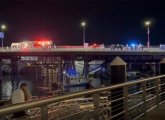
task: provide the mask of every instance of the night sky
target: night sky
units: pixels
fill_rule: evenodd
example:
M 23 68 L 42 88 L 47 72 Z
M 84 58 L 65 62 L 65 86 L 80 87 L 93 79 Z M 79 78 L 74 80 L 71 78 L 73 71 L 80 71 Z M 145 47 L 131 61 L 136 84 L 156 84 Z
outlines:
M 86 33 L 86 42 L 93 43 L 101 43 L 108 44 L 117 43 L 124 44 L 129 43 L 132 41 L 146 45 L 147 40 L 146 29 L 143 23 L 145 19 L 152 19 L 151 32 L 151 45 L 157 45 L 161 43 L 165 43 L 165 2 L 162 0 L 54 0 L 54 2 L 49 0 L 44 0 L 48 2 L 44 2 L 37 0 L 0 0 L 0 24 L 4 23 L 7 24 L 8 28 L 5 32 L 4 44 L 9 46 L 13 42 L 25 40 L 34 40 L 49 39 L 53 40 L 56 45 L 81 45 L 83 40 L 82 39 L 82 28 L 79 23 L 83 20 L 86 20 L 87 24 Z

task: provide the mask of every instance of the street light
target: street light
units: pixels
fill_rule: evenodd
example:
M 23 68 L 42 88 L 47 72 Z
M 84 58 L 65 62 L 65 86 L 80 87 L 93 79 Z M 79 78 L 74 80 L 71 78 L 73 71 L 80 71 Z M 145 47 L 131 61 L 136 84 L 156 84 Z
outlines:
M 150 45 L 150 29 L 151 21 L 146 21 L 145 24 L 146 27 L 147 25 L 147 46 L 149 49 Z
M 4 30 L 2 29 L 6 29 L 6 25 L 1 25 L 1 29 Z
M 6 29 L 6 25 L 2 24 L 1 27 L 1 34 L 3 34 L 1 37 L 1 46 L 3 49 L 3 43 L 4 35 L 3 37 L 4 33 L 4 32 L 2 31 Z
M 86 41 L 85 43 L 85 34 L 86 22 L 84 20 L 82 23 L 81 21 L 81 25 L 83 28 L 83 43 L 85 46 Z

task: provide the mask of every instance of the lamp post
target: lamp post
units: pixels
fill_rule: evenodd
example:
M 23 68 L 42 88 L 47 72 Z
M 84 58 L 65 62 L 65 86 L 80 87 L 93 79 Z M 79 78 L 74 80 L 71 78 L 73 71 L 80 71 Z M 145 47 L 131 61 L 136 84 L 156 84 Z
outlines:
M 4 30 L 6 29 L 6 25 L 2 24 L 1 27 L 1 33 L 4 34 L 3 31 Z M 1 46 L 3 49 L 3 42 L 4 36 L 1 36 Z
M 83 27 L 83 44 L 84 46 L 86 42 L 85 41 L 85 34 L 86 22 L 81 22 L 81 26 Z
M 146 21 L 145 24 L 147 28 L 147 46 L 149 49 L 150 45 L 150 27 L 151 21 Z

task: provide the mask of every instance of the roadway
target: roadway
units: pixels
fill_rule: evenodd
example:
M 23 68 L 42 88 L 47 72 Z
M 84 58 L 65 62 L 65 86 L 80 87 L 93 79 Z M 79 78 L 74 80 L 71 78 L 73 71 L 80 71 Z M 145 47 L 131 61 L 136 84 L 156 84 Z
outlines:
M 35 51 L 40 52 L 40 51 L 45 52 L 49 52 L 47 51 L 52 52 L 50 51 L 55 52 L 99 52 L 97 51 L 104 52 L 164 52 L 165 50 L 165 49 L 161 49 L 158 47 L 152 47 L 148 48 L 144 47 L 143 49 L 139 48 L 135 48 L 131 49 L 129 46 L 128 48 L 124 47 L 123 49 L 117 48 L 113 49 L 109 47 L 105 48 L 97 47 L 98 48 L 88 47 L 87 48 L 81 47 L 72 47 L 66 46 L 68 47 L 61 47 L 53 48 L 55 47 L 49 48 L 16 48 L 18 49 L 14 48 L 7 47 L 1 48 L 0 46 L 0 51 L 1 53 L 8 52 L 37 52 Z
M 99 60 L 103 59 L 103 60 L 107 59 L 110 60 L 114 59 L 115 56 L 119 56 L 125 61 L 142 61 L 152 61 L 159 62 L 165 55 L 165 50 L 161 49 L 157 46 L 158 47 L 152 47 L 148 48 L 144 47 L 143 49 L 137 49 L 125 48 L 125 46 L 122 50 L 118 48 L 119 49 L 103 48 L 94 48 L 90 47 L 86 48 L 80 47 L 81 48 L 76 47 L 72 48 L 73 47 L 65 47 L 49 48 L 45 49 L 41 48 L 34 48 L 22 49 L 0 48 L 0 57 L 3 59 L 8 59 L 15 58 L 15 57 L 19 58 L 23 56 L 32 57 L 32 56 L 39 57 L 62 57 L 66 59 L 74 58 L 77 59 L 82 60 L 85 58 L 87 58 L 91 60 L 95 60 L 99 59 Z
M 77 52 L 86 52 L 90 51 L 88 52 L 94 51 L 94 52 L 98 51 L 107 52 L 113 51 L 114 52 L 120 51 L 125 52 L 164 52 L 165 50 L 164 48 L 164 50 L 159 48 L 160 47 L 152 47 L 148 48 L 144 47 L 143 49 L 139 48 L 140 49 L 136 48 L 138 49 L 133 48 L 132 50 L 129 46 L 128 48 L 124 47 L 122 50 L 119 48 L 111 49 L 113 48 L 103 48 L 99 47 L 95 48 L 91 47 L 83 48 L 85 47 L 61 47 L 53 48 L 55 47 L 51 48 L 18 48 L 16 49 L 8 47 L 3 47 L 5 48 L 0 48 L 1 51 L 0 52 L 29 52 L 27 51 L 32 52 L 38 51 L 41 52 L 39 51 L 45 52 L 43 51 L 47 52 L 45 51 L 61 52 L 72 52 L 70 51 Z

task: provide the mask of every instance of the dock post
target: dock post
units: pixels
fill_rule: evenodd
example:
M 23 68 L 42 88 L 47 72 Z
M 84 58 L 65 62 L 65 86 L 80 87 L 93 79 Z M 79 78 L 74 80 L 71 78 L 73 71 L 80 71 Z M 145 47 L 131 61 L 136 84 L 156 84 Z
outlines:
M 124 109 L 126 105 L 124 105 L 128 102 L 124 102 L 124 100 L 125 99 L 120 99 L 126 95 L 123 94 L 128 92 L 123 92 L 123 88 L 118 88 L 111 91 L 111 105 L 112 111 L 111 115 L 112 113 L 112 120 L 116 120 L 118 119 L 123 120 L 125 115 L 124 114 L 124 113 L 121 114 L 115 117 L 113 117 L 114 116 L 124 111 Z M 110 71 L 111 75 L 110 73 L 111 79 L 111 85 L 119 84 L 127 81 L 126 74 L 126 64 L 121 58 L 117 56 L 110 64 Z M 119 99 L 119 100 L 116 99 Z

